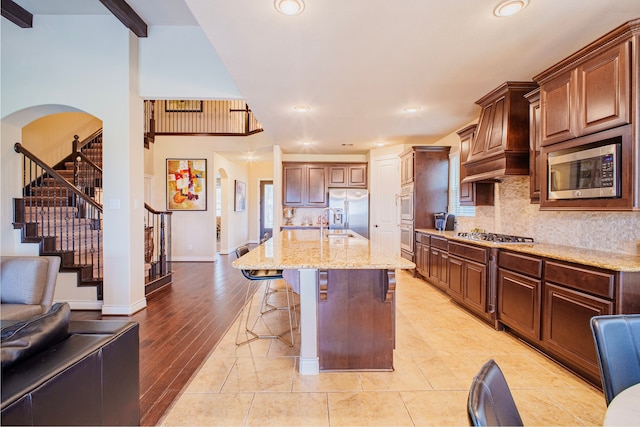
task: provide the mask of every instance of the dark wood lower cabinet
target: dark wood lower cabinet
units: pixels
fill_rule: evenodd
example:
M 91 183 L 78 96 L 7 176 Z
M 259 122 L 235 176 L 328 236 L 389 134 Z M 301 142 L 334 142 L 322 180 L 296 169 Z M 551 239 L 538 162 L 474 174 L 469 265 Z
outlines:
M 428 256 L 429 264 L 428 263 L 429 269 L 428 275 L 431 283 L 443 290 L 447 290 L 448 286 L 448 252 L 442 249 L 432 246 L 427 250 L 425 255 Z
M 595 384 L 600 384 L 600 376 L 594 342 L 590 327 L 590 320 L 593 316 L 609 314 L 613 314 L 613 302 L 608 300 L 546 282 L 545 286 L 543 327 L 543 343 L 547 351 L 572 368 L 577 370 Z
M 393 370 L 393 350 L 395 343 L 395 272 L 386 270 L 319 270 L 318 343 L 320 370 L 326 371 L 339 370 L 377 370 L 388 371 Z
M 525 337 L 537 341 L 541 339 L 540 326 L 542 284 L 541 280 L 533 278 L 504 269 L 500 269 L 498 276 L 498 315 L 499 321 L 523 335 Z

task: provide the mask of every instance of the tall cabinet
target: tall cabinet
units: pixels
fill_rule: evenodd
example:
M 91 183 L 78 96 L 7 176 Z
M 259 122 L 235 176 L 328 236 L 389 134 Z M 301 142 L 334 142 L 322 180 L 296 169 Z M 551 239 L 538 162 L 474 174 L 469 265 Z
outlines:
M 418 228 L 435 228 L 434 214 L 438 212 L 446 212 L 448 203 L 449 177 L 449 157 L 450 147 L 432 146 L 414 146 L 400 154 L 402 197 L 409 197 L 412 201 L 412 211 L 408 216 L 404 212 L 401 221 L 401 255 L 405 258 L 415 261 L 415 239 L 414 230 Z

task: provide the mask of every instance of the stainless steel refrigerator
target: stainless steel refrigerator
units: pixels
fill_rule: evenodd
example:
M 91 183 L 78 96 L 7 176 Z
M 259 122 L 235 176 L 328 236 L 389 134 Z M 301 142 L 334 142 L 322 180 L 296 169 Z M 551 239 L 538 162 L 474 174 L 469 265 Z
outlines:
M 368 190 L 364 189 L 355 189 L 333 188 L 329 190 L 329 206 L 339 212 L 336 216 L 331 212 L 329 216 L 329 227 L 333 229 L 349 229 L 367 238 L 369 237 L 369 201 Z

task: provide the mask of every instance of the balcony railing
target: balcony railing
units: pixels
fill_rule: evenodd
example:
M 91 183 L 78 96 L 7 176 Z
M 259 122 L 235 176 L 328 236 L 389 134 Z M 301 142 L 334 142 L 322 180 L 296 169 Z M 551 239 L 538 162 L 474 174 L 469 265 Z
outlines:
M 204 135 L 227 136 L 246 136 L 263 131 L 261 126 L 246 103 L 240 100 L 146 100 L 144 104 L 145 110 L 145 139 L 152 143 L 155 135 Z

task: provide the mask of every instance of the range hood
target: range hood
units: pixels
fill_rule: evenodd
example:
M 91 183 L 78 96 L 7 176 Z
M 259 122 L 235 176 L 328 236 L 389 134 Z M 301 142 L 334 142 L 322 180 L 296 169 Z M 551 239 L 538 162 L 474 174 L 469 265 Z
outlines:
M 466 171 L 466 176 L 461 182 L 494 182 L 506 176 L 529 175 L 529 102 L 524 96 L 535 89 L 539 86 L 534 82 L 516 82 L 508 81 L 503 84 L 476 102 L 482 109 L 478 127 L 470 148 L 467 159 L 462 164 Z

